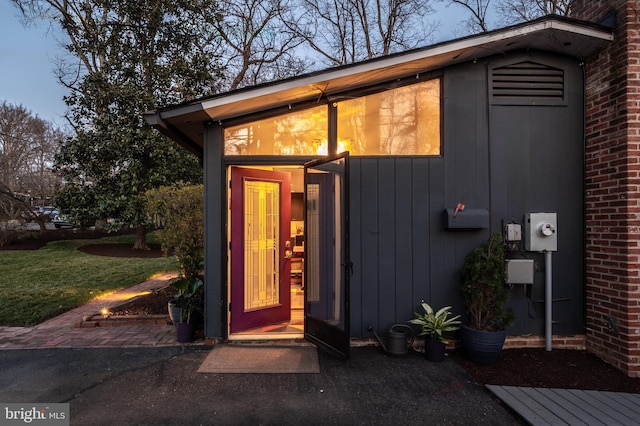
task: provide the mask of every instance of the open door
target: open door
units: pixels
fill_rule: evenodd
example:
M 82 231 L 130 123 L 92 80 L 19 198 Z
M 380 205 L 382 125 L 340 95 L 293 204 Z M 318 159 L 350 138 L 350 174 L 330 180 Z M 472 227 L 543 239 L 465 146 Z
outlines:
M 291 253 L 290 224 L 291 187 L 289 174 L 265 170 L 231 167 L 231 238 L 230 245 L 231 269 L 230 332 L 234 333 L 253 328 L 260 327 L 290 320 L 291 291 L 290 262 Z
M 348 230 L 348 199 L 347 195 L 348 177 L 348 153 L 343 153 L 334 158 L 312 162 L 305 165 L 305 303 L 305 338 L 310 341 L 346 359 L 349 358 L 350 335 L 349 320 L 349 278 L 351 274 L 351 263 L 349 259 Z

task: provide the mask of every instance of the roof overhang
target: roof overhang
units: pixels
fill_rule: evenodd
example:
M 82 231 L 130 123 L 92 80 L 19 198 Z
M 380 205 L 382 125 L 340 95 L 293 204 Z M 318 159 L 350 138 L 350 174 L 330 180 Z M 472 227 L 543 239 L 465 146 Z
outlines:
M 422 48 L 274 82 L 237 90 L 214 96 L 156 110 L 145 114 L 146 121 L 178 143 L 198 155 L 202 155 L 204 125 L 212 120 L 218 121 L 314 99 L 318 100 L 351 90 L 395 79 L 432 71 L 443 67 L 518 50 L 538 50 L 563 54 L 583 60 L 595 53 L 613 40 L 613 29 L 586 22 L 550 15 L 537 20 L 501 29 L 453 40 Z

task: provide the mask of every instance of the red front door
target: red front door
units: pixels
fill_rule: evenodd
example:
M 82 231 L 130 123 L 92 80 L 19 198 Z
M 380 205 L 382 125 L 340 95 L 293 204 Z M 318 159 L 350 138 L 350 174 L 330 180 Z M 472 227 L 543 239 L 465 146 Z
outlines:
M 230 331 L 233 333 L 290 320 L 291 291 L 290 282 L 290 259 L 291 253 L 290 232 L 290 176 L 286 173 L 255 169 L 231 167 L 231 231 L 230 252 L 231 260 Z

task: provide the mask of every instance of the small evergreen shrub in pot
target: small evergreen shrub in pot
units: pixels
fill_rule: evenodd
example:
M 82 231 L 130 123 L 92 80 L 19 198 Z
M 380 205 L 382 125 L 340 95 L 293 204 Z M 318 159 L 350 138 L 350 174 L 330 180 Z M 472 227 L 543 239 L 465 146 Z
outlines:
M 462 272 L 462 285 L 461 289 L 469 323 L 461 327 L 460 339 L 465 354 L 475 362 L 484 363 L 492 363 L 497 361 L 505 341 L 507 327 L 514 321 L 514 311 L 505 307 L 509 297 L 509 291 L 506 285 L 506 245 L 501 233 L 493 233 L 487 243 L 466 255 Z

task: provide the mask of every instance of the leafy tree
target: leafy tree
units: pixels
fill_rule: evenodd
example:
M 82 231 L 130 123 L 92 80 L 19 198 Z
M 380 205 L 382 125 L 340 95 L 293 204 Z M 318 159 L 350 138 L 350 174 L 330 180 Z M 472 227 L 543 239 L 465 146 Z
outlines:
M 181 180 L 198 182 L 202 177 L 197 158 L 180 149 L 173 143 L 146 126 L 141 114 L 157 106 L 175 103 L 212 93 L 219 78 L 218 69 L 209 43 L 215 38 L 209 25 L 201 19 L 200 12 L 213 8 L 215 3 L 205 0 L 11 0 L 22 8 L 26 17 L 44 17 L 60 23 L 69 41 L 67 48 L 78 62 L 61 64 L 58 70 L 59 79 L 72 93 L 65 99 L 69 108 L 68 118 L 75 131 L 75 136 L 66 139 L 56 159 L 56 168 L 65 178 L 65 185 L 56 198 L 60 206 L 77 219 L 88 221 L 98 218 L 112 218 L 137 228 L 136 248 L 146 248 L 147 219 L 143 209 L 143 195 L 149 189 Z

